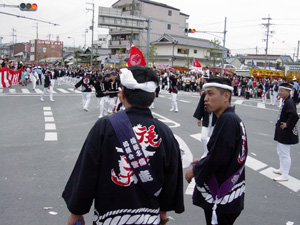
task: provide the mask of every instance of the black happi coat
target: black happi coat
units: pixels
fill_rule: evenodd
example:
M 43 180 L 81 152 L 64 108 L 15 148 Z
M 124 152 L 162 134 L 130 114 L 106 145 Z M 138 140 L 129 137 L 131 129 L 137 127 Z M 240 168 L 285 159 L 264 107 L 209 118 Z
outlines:
M 228 107 L 218 119 L 215 125 L 213 132 L 207 145 L 208 149 L 208 155 L 202 159 L 193 167 L 193 171 L 196 184 L 193 195 L 193 204 L 201 207 L 205 210 L 212 210 L 214 201 L 208 187 L 206 182 L 209 176 L 213 174 L 215 175 L 219 186 L 229 178 L 243 165 L 240 163 L 245 161 L 245 150 L 247 143 L 247 138 L 244 126 L 241 120 L 234 112 L 234 108 Z M 219 200 L 219 203 L 217 207 L 217 212 L 222 213 L 239 213 L 243 210 L 244 206 L 245 178 L 245 170 L 243 170 L 241 175 L 236 184 L 229 193 Z
M 169 77 L 169 82 L 170 86 L 169 89 L 169 93 L 176 93 L 177 95 L 178 91 L 178 84 L 177 79 L 176 77 L 172 75 L 172 76 Z
M 205 109 L 204 104 L 205 93 L 203 91 L 203 93 L 200 98 L 198 105 L 194 113 L 193 117 L 199 120 L 202 120 L 202 125 L 206 127 L 208 127 L 209 123 L 209 119 L 210 113 Z M 212 126 L 214 126 L 216 122 L 217 118 L 215 114 L 213 112 Z
M 154 118 L 148 108 L 144 109 L 134 107 L 126 108 L 126 112 L 142 147 L 146 157 L 148 156 L 148 162 L 153 172 L 154 177 L 162 184 L 162 190 L 158 198 L 147 194 L 140 185 L 138 180 L 133 175 L 114 130 L 108 118 L 104 117 L 98 120 L 91 130 L 83 146 L 80 154 L 70 178 L 62 195 L 71 213 L 80 215 L 88 213 L 94 199 L 95 206 L 94 217 L 94 224 L 149 224 L 159 224 L 159 210 L 164 211 L 173 211 L 180 213 L 184 211 L 183 198 L 183 175 L 180 152 L 179 146 L 171 131 L 166 125 Z
M 51 79 L 50 81 L 51 77 L 50 76 L 52 75 L 45 75 L 44 82 L 44 87 L 47 88 L 51 86 Z
M 94 83 L 92 79 L 86 76 L 82 76 L 84 77 L 76 84 L 75 85 L 76 89 L 77 88 L 81 86 L 82 88 L 82 92 L 92 92 L 92 87 Z
M 281 113 L 280 111 L 279 117 L 275 126 L 275 131 L 274 140 L 280 142 L 278 143 L 287 144 L 297 144 L 299 141 L 298 136 L 298 132 L 296 124 L 297 124 L 299 118 L 294 101 L 289 97 L 283 101 L 282 104 Z M 287 124 L 287 128 L 283 129 L 280 128 L 281 122 L 283 122 Z
M 120 81 L 117 77 L 113 83 L 113 80 L 109 80 L 108 84 L 109 90 L 110 94 L 109 92 L 109 97 L 116 97 L 117 95 L 118 89 L 120 86 Z
M 94 85 L 96 92 L 95 90 L 95 94 L 97 98 L 102 97 L 104 96 L 104 92 L 108 90 L 107 87 L 107 86 L 106 82 L 102 82 L 104 81 L 100 82 L 98 79 L 97 81 L 95 81 Z

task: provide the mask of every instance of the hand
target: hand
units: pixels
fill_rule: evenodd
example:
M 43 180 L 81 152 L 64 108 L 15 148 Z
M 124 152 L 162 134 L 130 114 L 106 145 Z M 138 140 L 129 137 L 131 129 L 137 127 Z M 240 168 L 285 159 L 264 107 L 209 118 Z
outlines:
M 73 90 L 75 91 L 76 90 L 76 86 Z
M 68 225 L 75 225 L 77 221 L 81 222 L 81 225 L 85 225 L 85 223 L 83 215 L 76 215 L 71 213 L 71 214 L 68 220 Z
M 197 124 L 199 125 L 197 126 L 201 126 L 202 124 L 202 120 L 198 120 Z
M 282 122 L 281 123 L 280 128 L 283 129 L 287 128 L 287 127 L 286 123 Z
M 193 168 L 190 168 L 186 171 L 185 178 L 188 183 L 190 183 L 193 177 L 194 177 L 193 172 Z

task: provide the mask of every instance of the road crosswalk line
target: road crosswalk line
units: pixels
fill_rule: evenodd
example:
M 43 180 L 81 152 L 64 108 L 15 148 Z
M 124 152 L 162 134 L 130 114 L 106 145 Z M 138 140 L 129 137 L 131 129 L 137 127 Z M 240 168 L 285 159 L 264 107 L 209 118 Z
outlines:
M 39 89 L 35 89 L 34 91 L 39 94 L 42 94 L 43 92 L 43 91 Z
M 21 88 L 22 93 L 26 94 L 30 94 L 30 91 L 27 89 L 23 88 L 22 90 Z
M 69 93 L 71 92 L 64 90 L 66 89 L 61 88 L 57 88 L 57 90 L 63 93 Z
M 16 89 L 9 89 L 9 93 L 16 93 Z

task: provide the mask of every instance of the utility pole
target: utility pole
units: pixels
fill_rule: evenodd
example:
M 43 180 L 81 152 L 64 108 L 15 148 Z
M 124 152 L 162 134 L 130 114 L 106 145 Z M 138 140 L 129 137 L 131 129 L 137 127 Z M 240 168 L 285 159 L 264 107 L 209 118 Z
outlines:
M 267 37 L 266 41 L 265 56 L 265 69 L 266 71 L 267 62 L 268 48 L 268 44 L 269 34 L 270 30 L 269 32 L 270 25 L 274 25 L 270 23 L 270 20 L 272 20 L 269 15 L 267 18 L 262 18 L 263 20 L 267 20 L 267 23 L 265 23 L 261 24 L 267 28 Z
M 135 0 L 132 0 L 132 6 L 131 15 L 134 16 L 135 12 Z M 133 44 L 133 28 L 131 31 L 131 37 L 130 44 Z
M 90 4 L 92 5 L 92 28 L 91 26 L 92 30 L 92 36 L 91 51 L 91 59 L 90 57 L 91 71 L 93 67 L 93 42 L 94 38 L 93 40 L 94 36 L 94 3 L 88 3 L 86 4 Z M 91 9 L 87 9 L 90 10 L 91 10 Z
M 15 32 L 17 31 L 13 28 L 12 27 L 12 31 L 13 43 L 13 51 L 12 56 L 14 59 L 15 45 L 15 35 L 16 37 Z
M 86 29 L 85 32 L 84 36 L 85 35 L 84 49 L 86 49 L 86 34 L 88 33 L 88 29 Z
M 297 50 L 296 62 L 298 62 L 299 56 L 299 49 L 300 41 L 298 41 Z
M 224 28 L 224 34 L 223 43 L 222 58 L 222 62 L 221 75 L 223 75 L 224 71 L 224 57 L 225 59 L 224 55 L 225 57 L 224 51 L 225 53 L 225 48 L 226 34 L 227 31 L 226 30 L 227 17 L 225 17 Z
M 4 37 L 0 36 L 0 57 L 2 57 L 2 42 L 3 38 Z

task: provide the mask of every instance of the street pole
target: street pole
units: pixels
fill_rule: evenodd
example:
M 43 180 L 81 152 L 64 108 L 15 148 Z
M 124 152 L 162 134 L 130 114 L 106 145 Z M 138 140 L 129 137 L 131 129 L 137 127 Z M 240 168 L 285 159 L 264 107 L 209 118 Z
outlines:
M 271 19 L 269 15 L 268 18 L 262 18 L 263 20 L 267 20 L 269 21 L 265 24 L 261 24 L 267 27 L 267 37 L 266 42 L 265 57 L 265 69 L 266 71 L 267 63 L 268 47 L 269 32 L 269 28 L 271 24 L 270 25 L 270 21 Z
M 297 53 L 296 62 L 298 62 L 299 56 L 299 49 L 300 41 L 298 41 L 297 49 Z
M 92 36 L 91 51 L 91 56 L 90 61 L 91 69 L 92 71 L 93 63 L 93 48 L 94 32 L 94 3 L 88 3 L 86 4 L 91 4 L 93 8 L 92 9 Z
M 226 34 L 227 31 L 226 30 L 227 17 L 225 17 L 224 28 L 224 33 L 223 44 L 222 57 L 222 61 L 221 66 L 222 64 L 221 72 L 221 76 L 223 75 L 224 71 L 224 59 L 225 53 L 224 55 L 225 49 Z
M 148 66 L 149 56 L 148 56 L 150 41 L 150 34 L 151 20 L 149 17 L 147 20 L 147 36 L 146 51 L 146 66 Z

